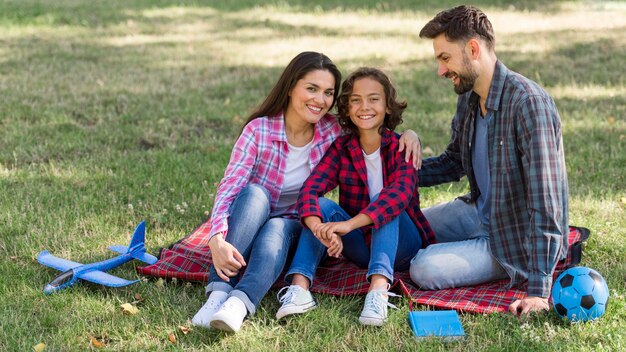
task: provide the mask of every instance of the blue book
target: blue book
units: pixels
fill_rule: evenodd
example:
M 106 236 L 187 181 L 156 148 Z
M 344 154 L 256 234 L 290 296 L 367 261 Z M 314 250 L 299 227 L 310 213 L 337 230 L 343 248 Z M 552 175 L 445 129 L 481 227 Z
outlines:
M 454 310 L 439 310 L 437 311 L 411 311 L 408 313 L 408 317 L 411 328 L 416 338 L 420 339 L 433 336 L 436 337 L 451 341 L 455 340 L 464 339 L 465 333 L 459 318 L 458 313 Z

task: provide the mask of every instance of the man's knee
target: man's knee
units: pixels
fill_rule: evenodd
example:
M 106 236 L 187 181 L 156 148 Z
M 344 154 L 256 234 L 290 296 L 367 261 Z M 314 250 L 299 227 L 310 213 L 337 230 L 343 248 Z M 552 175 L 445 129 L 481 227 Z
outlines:
M 428 290 L 434 290 L 440 287 L 438 280 L 440 278 L 437 272 L 437 263 L 433 262 L 430 256 L 426 255 L 421 255 L 420 251 L 411 262 L 409 271 L 411 279 L 418 287 Z

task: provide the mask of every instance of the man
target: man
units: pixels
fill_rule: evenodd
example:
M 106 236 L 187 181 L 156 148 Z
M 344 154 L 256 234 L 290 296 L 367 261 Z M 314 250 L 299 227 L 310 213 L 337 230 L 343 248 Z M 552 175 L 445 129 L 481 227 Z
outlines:
M 527 297 L 512 303 L 508 309 L 516 315 L 549 309 L 548 299 L 552 284 L 552 276 L 557 262 L 567 255 L 568 217 L 568 189 L 564 158 L 559 114 L 552 98 L 534 82 L 510 70 L 496 58 L 494 33 L 490 22 L 481 10 L 465 5 L 439 13 L 423 27 L 419 37 L 432 39 L 435 56 L 438 62 L 438 75 L 451 80 L 458 95 L 457 109 L 452 122 L 450 142 L 442 155 L 424 160 L 419 176 L 419 186 L 429 186 L 458 180 L 467 175 L 471 192 L 450 202 L 423 210 L 434 231 L 439 243 L 421 250 L 411 262 L 411 278 L 423 288 L 434 289 L 471 285 L 509 277 L 511 286 L 528 281 Z

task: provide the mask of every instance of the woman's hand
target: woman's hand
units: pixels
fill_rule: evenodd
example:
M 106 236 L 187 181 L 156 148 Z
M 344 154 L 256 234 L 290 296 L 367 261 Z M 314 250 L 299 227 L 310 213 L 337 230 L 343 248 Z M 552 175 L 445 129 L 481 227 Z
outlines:
M 422 161 L 422 156 L 421 145 L 420 140 L 418 136 L 415 132 L 411 130 L 406 130 L 401 136 L 399 140 L 399 150 L 401 153 L 405 149 L 405 161 L 408 162 L 411 160 L 413 167 L 417 170 L 421 169 Z
M 210 239 L 209 244 L 211 251 L 214 267 L 218 276 L 228 283 L 230 281 L 229 277 L 237 275 L 242 267 L 247 265 L 243 257 L 236 248 L 226 241 L 221 234 L 216 234 Z

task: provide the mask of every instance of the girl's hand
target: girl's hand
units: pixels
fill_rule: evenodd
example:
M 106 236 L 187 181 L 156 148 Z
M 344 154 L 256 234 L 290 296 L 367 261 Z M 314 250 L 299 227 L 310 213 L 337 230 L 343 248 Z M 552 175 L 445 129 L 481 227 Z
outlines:
M 225 281 L 228 282 L 230 281 L 229 277 L 237 275 L 242 267 L 247 265 L 243 257 L 234 246 L 224 240 L 222 234 L 218 234 L 213 236 L 209 242 L 209 248 L 210 246 L 213 261 L 213 265 L 216 271 L 217 275 Z
M 341 237 L 335 234 L 329 242 L 329 246 L 327 246 L 327 252 L 330 257 L 340 258 L 343 248 L 343 243 Z
M 327 246 L 327 251 L 328 255 L 332 257 L 339 258 L 342 252 L 343 248 L 343 243 L 340 236 L 336 235 L 333 235 L 331 239 L 332 240 L 327 240 L 319 238 L 318 239 L 326 248 Z
M 319 239 L 330 241 L 334 235 L 342 236 L 353 230 L 348 221 L 342 221 L 340 222 L 333 222 L 321 223 L 313 227 L 315 229 L 311 229 L 314 235 Z
M 399 146 L 398 151 L 403 152 L 401 151 L 405 150 L 405 160 L 407 163 L 411 160 L 413 167 L 417 170 L 421 169 L 422 162 L 422 156 L 421 145 L 420 140 L 418 136 L 415 132 L 411 130 L 406 130 L 401 136 L 399 140 Z

